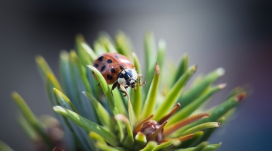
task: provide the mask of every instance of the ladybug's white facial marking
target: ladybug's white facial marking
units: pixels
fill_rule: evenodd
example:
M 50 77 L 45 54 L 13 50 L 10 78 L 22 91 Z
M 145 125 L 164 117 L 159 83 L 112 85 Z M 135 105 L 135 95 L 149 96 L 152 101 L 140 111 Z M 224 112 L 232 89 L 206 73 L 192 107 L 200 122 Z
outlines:
M 135 69 L 128 69 L 128 73 L 129 72 L 131 71 L 132 75 L 132 80 L 133 78 L 136 82 L 138 75 Z M 127 70 L 127 69 L 126 68 L 126 70 Z
M 123 86 L 127 85 L 126 84 L 126 82 L 125 78 L 118 78 L 118 83 Z

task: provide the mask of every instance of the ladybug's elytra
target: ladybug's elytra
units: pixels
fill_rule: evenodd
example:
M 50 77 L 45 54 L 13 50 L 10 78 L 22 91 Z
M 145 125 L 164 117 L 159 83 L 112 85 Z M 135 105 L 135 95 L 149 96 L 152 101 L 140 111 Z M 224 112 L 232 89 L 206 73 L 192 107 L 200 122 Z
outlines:
M 107 84 L 113 84 L 112 89 L 113 90 L 117 87 L 122 92 L 126 95 L 128 93 L 122 88 L 126 88 L 130 87 L 136 90 L 137 80 L 138 77 L 141 78 L 141 76 L 137 74 L 134 65 L 130 62 L 128 58 L 120 54 L 116 53 L 106 53 L 94 60 L 94 67 L 98 69 L 106 80 Z M 144 85 L 146 83 L 140 83 L 140 86 Z

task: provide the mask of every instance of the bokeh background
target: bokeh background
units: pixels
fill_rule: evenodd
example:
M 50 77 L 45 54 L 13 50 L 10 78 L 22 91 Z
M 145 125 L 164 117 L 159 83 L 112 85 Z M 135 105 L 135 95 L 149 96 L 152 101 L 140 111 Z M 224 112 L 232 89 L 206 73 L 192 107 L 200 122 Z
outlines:
M 166 58 L 177 63 L 184 53 L 188 53 L 190 57 L 190 64 L 198 64 L 198 70 L 196 75 L 205 74 L 219 67 L 223 67 L 227 72 L 217 83 L 227 82 L 228 86 L 215 97 L 214 104 L 218 104 L 232 88 L 241 85 L 249 85 L 252 89 L 250 96 L 242 104 L 234 117 L 227 125 L 219 128 L 210 140 L 211 143 L 224 142 L 219 151 L 241 151 L 272 150 L 271 136 L 272 132 L 272 50 L 272 8 L 271 1 L 236 0 L 226 1 L 156 1 L 115 1 L 101 2 L 89 0 L 77 1 L 45 0 L 33 1 L 29 0 L 21 1 L 1 1 L 0 11 L 0 139 L 16 150 L 29 150 L 33 149 L 31 142 L 26 136 L 17 121 L 18 111 L 10 96 L 11 92 L 15 90 L 23 96 L 36 115 L 48 114 L 53 115 L 50 105 L 45 94 L 44 86 L 36 67 L 34 57 L 39 54 L 45 58 L 56 74 L 58 74 L 58 57 L 60 50 L 69 50 L 74 48 L 74 38 L 77 33 L 82 33 L 90 45 L 101 31 L 106 31 L 113 37 L 118 30 L 124 31 L 132 40 L 134 49 L 143 62 L 143 39 L 145 32 L 152 31 L 158 40 L 162 38 L 167 42 L 167 49 Z

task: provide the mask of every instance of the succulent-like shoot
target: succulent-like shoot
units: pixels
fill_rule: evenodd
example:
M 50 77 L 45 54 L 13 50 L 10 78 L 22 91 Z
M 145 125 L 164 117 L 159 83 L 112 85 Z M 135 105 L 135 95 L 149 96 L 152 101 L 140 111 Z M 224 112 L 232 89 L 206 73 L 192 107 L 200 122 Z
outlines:
M 41 119 L 37 118 L 31 111 L 23 99 L 18 93 L 14 92 L 12 96 L 22 114 L 20 117 L 20 123 L 30 138 L 35 142 L 37 146 L 42 146 L 42 149 L 37 147 L 37 150 L 51 150 L 55 151 L 68 150 L 90 150 L 95 151 L 99 150 L 110 151 L 151 151 L 168 150 L 173 151 L 184 150 L 215 150 L 220 147 L 221 143 L 215 144 L 210 144 L 206 141 L 215 129 L 223 122 L 230 117 L 238 104 L 244 98 L 246 93 L 244 89 L 240 89 L 229 94 L 223 102 L 214 108 L 205 110 L 204 106 L 209 101 L 211 96 L 225 87 L 225 84 L 214 85 L 215 81 L 224 74 L 224 70 L 219 68 L 203 77 L 196 80 L 186 90 L 184 87 L 194 74 L 197 69 L 195 65 L 188 67 L 188 54 L 184 55 L 178 65 L 166 68 L 169 62 L 164 60 L 164 55 L 166 51 L 166 45 L 164 41 L 160 39 L 158 49 L 153 34 L 148 33 L 145 38 L 145 63 L 140 63 L 136 53 L 132 51 L 131 43 L 124 33 L 118 33 L 114 43 L 106 33 L 100 35 L 94 43 L 94 47 L 89 46 L 81 35 L 76 36 L 75 51 L 61 51 L 59 65 L 60 69 L 60 83 L 44 59 L 40 55 L 36 59 L 37 65 L 46 87 L 46 91 L 51 104 L 56 114 L 56 119 L 46 116 Z M 116 52 L 127 56 L 134 64 L 137 72 L 143 75 L 144 81 L 148 82 L 142 87 L 138 86 L 136 91 L 128 89 L 128 93 L 127 97 L 123 97 L 117 89 L 111 92 L 111 88 L 97 69 L 92 66 L 94 60 L 100 55 L 107 52 Z M 141 65 L 144 65 L 144 74 L 142 71 Z

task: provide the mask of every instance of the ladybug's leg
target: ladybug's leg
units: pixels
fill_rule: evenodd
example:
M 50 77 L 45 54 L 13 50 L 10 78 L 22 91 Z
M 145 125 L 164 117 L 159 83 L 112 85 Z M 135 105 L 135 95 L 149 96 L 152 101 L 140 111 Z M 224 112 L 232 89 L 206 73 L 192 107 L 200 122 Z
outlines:
M 117 81 L 113 85 L 111 90 L 114 90 L 116 88 L 116 86 L 118 86 L 118 82 Z M 119 87 L 118 88 L 119 88 Z
M 111 91 L 112 96 L 113 95 L 112 91 L 116 88 L 117 85 L 119 90 L 119 83 L 116 81 L 113 85 Z
M 120 89 L 120 92 L 124 93 L 123 97 L 126 97 L 127 96 L 127 92 L 123 90 Z
M 120 91 L 120 92 L 124 93 L 123 97 L 124 97 L 128 96 L 128 94 L 126 90 L 123 86 L 119 84 L 118 87 L 118 88 Z
M 142 74 L 138 74 L 139 81 L 139 85 L 142 86 L 146 84 L 146 80 L 145 82 L 142 82 Z

